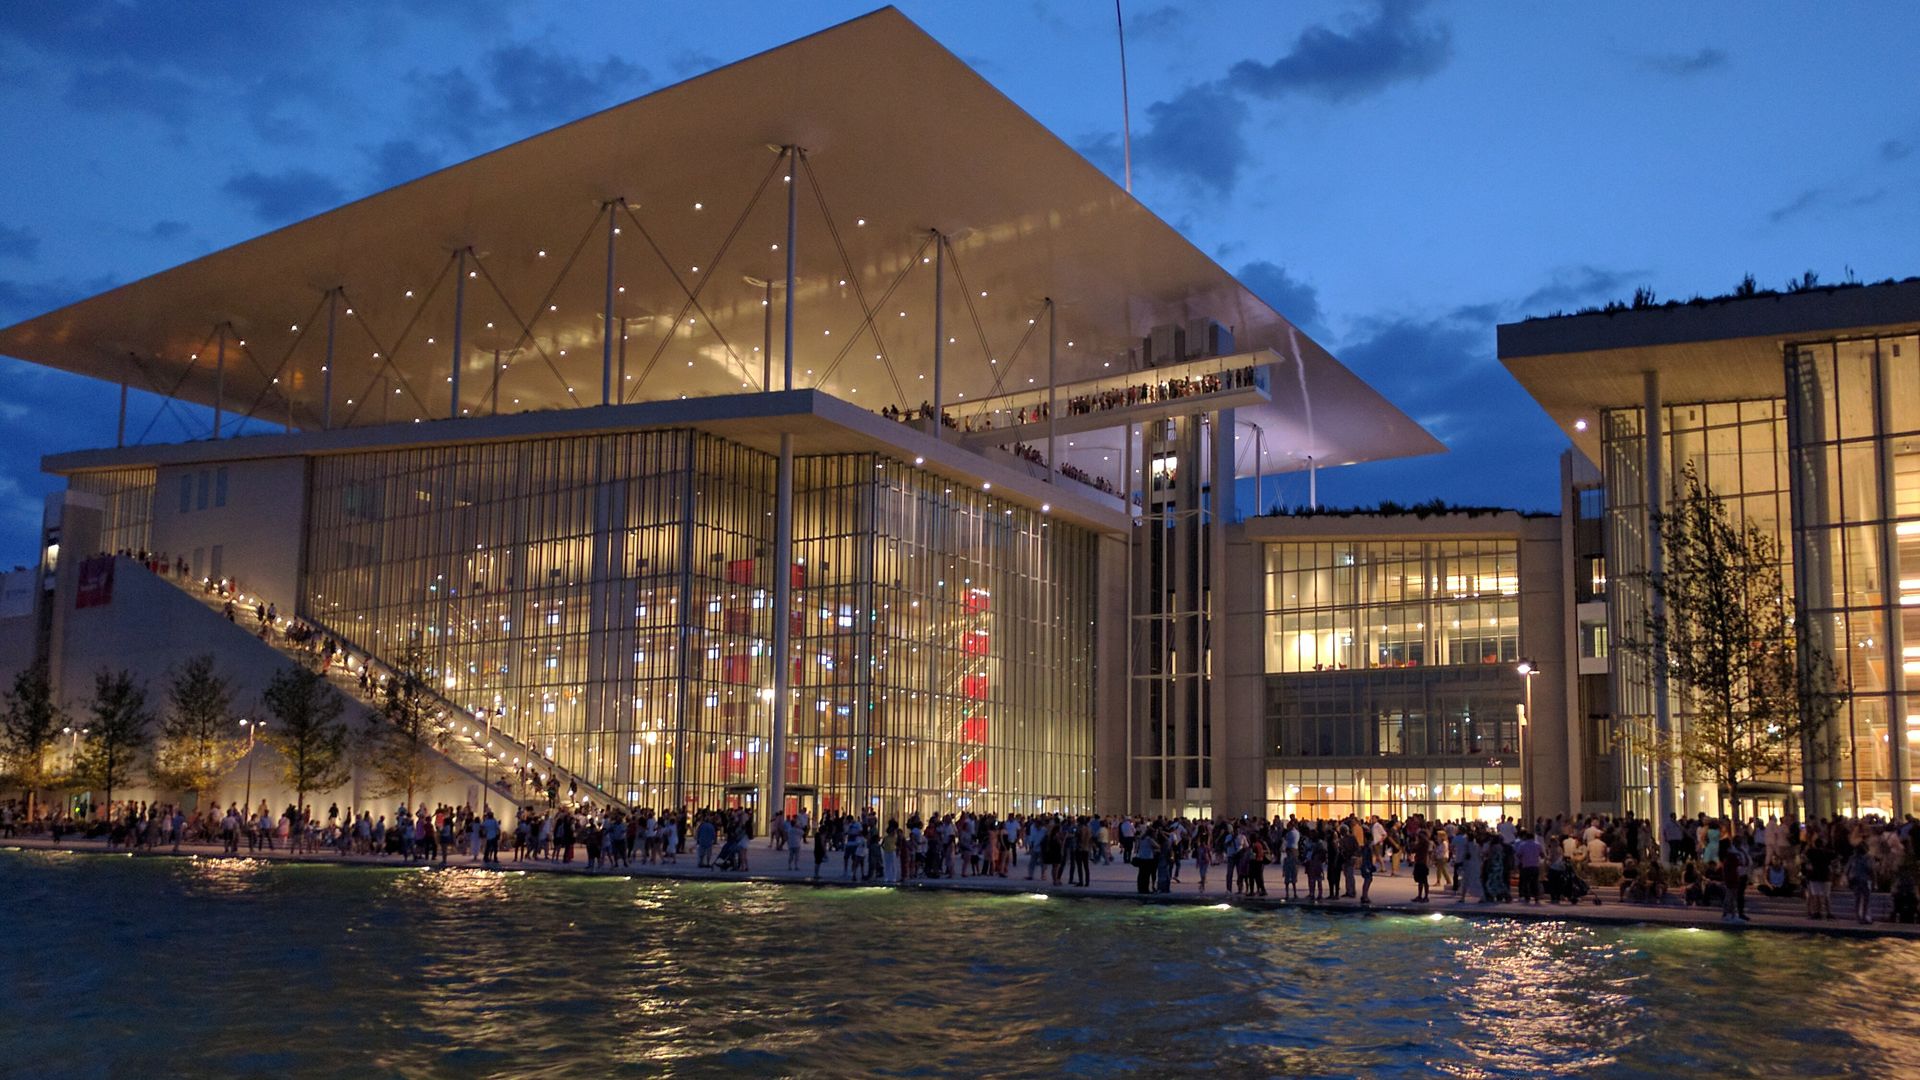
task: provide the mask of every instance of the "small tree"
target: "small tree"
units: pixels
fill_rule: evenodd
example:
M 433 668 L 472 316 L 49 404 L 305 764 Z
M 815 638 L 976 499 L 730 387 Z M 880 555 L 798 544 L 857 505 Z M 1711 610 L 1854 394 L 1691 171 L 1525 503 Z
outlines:
M 191 792 L 199 806 L 244 753 L 244 742 L 238 737 L 231 711 L 231 689 L 227 681 L 214 674 L 212 655 L 201 655 L 188 660 L 169 682 L 169 708 L 161 724 L 160 740 L 151 771 L 158 784 Z
M 261 736 L 281 756 L 283 780 L 296 791 L 296 807 L 303 809 L 308 791 L 326 792 L 346 782 L 350 775 L 348 756 L 348 728 L 338 720 L 346 702 L 320 673 L 301 665 L 278 672 L 270 681 L 262 699 L 274 719 Z
M 1665 551 L 1665 572 L 1650 584 L 1665 605 L 1665 614 L 1648 613 L 1643 632 L 1625 647 L 1657 664 L 1664 661 L 1681 699 L 1685 721 L 1670 742 L 1644 732 L 1626 737 L 1651 758 L 1678 763 L 1717 782 L 1723 805 L 1738 805 L 1742 787 L 1762 776 L 1786 773 L 1807 732 L 1819 729 L 1834 708 L 1832 664 L 1812 643 L 1796 643 L 1794 612 L 1782 582 L 1779 543 L 1757 525 L 1734 526 L 1723 501 L 1704 484 L 1690 463 L 1674 506 L 1655 520 Z
M 54 745 L 67 721 L 65 714 L 53 700 L 48 665 L 44 660 L 39 660 L 16 674 L 11 688 L 5 695 L 4 712 L 0 714 L 0 757 L 5 761 L 5 777 L 23 789 L 29 821 L 33 815 L 35 793 L 54 784 L 55 770 L 49 763 Z
M 89 734 L 82 742 L 74 764 L 73 779 L 80 788 L 102 791 L 109 806 L 112 802 L 114 790 L 131 782 L 142 757 L 151 742 L 150 724 L 153 718 L 147 707 L 145 690 L 137 685 L 126 671 L 111 673 L 103 669 L 96 675 L 94 696 L 86 708 L 91 717 Z
M 398 660 L 366 742 L 372 757 L 370 764 L 382 781 L 377 793 L 384 797 L 404 795 L 407 807 L 413 807 L 416 792 L 431 787 L 440 775 L 440 759 L 447 742 L 447 728 L 441 711 L 427 687 L 430 674 L 422 651 L 410 647 Z

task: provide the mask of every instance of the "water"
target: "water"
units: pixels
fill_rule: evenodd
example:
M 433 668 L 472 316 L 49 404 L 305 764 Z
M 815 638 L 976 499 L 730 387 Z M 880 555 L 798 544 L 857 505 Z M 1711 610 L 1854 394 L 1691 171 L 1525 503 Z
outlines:
M 526 875 L 0 852 L 5 944 L 0 950 L 0 1074 L 28 1076 L 363 1076 L 841 1075 L 1092 1076 L 1176 1074 L 1362 1076 L 1920 1076 L 1920 1016 L 1913 1007 L 1920 943 L 1416 916 L 1371 917 L 1138 905 L 1126 902 Z

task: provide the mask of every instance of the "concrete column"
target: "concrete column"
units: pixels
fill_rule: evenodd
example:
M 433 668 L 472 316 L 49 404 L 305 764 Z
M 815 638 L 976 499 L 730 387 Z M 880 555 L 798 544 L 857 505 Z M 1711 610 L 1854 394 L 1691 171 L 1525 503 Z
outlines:
M 792 707 L 791 690 L 792 664 L 790 634 L 791 630 L 793 559 L 793 437 L 790 432 L 781 434 L 776 479 L 776 518 L 774 552 L 774 631 L 773 635 L 774 695 L 770 740 L 771 748 L 768 771 L 768 797 L 763 821 L 772 821 L 783 811 L 786 780 L 785 772 L 788 722 Z
M 1893 819 L 1902 820 L 1914 807 L 1910 787 L 1910 743 L 1906 718 L 1911 707 L 1904 670 L 1905 643 L 1901 597 L 1901 567 L 1897 532 L 1892 525 L 1884 525 L 1878 528 L 1882 569 L 1882 602 L 1887 634 L 1886 651 L 1890 695 L 1887 722 Z M 1892 410 L 1895 387 L 1893 376 L 1895 362 L 1877 342 L 1875 358 L 1875 455 L 1883 517 L 1892 518 L 1897 508 L 1894 450 L 1890 434 L 1894 429 Z
M 1212 414 L 1209 507 L 1205 539 L 1207 547 L 1206 574 L 1207 598 L 1199 634 L 1203 646 L 1199 673 L 1206 708 L 1201 750 L 1208 763 L 1208 784 L 1215 813 L 1256 813 L 1265 807 L 1261 795 L 1236 790 L 1230 779 L 1227 752 L 1230 742 L 1226 665 L 1228 574 L 1228 524 L 1235 515 L 1235 411 L 1226 408 Z M 1258 715 L 1248 718 L 1258 724 Z
M 1659 588 L 1664 572 L 1664 544 L 1660 534 L 1660 515 L 1664 512 L 1668 483 L 1666 475 L 1664 415 L 1659 372 L 1650 370 L 1643 374 L 1643 412 L 1644 492 L 1647 520 L 1646 533 L 1649 602 L 1655 619 L 1664 618 L 1666 605 Z M 1655 732 L 1664 746 L 1673 736 L 1669 667 L 1665 649 L 1656 645 L 1652 663 L 1652 683 Z M 1656 834 L 1669 812 L 1679 812 L 1675 802 L 1673 767 L 1671 758 L 1664 752 L 1655 763 L 1655 786 L 1653 812 Z

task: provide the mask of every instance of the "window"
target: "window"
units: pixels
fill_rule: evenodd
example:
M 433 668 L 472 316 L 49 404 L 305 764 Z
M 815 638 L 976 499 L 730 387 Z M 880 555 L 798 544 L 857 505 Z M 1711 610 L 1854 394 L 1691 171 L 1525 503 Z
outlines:
M 214 479 L 215 484 L 213 502 L 214 507 L 223 507 L 227 504 L 228 484 L 228 469 L 224 466 L 216 469 Z
M 198 480 L 197 495 L 195 508 L 203 510 L 208 508 L 210 497 L 211 476 L 208 470 L 200 470 L 197 474 Z
M 194 481 L 193 473 L 181 474 L 180 480 L 179 513 L 185 513 L 190 512 L 192 508 Z

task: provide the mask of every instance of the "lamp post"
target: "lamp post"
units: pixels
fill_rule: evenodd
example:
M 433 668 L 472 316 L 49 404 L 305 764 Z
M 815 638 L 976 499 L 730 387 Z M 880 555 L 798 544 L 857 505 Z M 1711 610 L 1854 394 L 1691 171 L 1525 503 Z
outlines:
M 251 784 L 253 771 L 255 742 L 258 729 L 265 726 L 264 721 L 256 721 L 249 719 L 242 719 L 238 722 L 246 730 L 248 739 L 246 755 L 247 763 L 247 776 L 243 801 L 247 804 L 248 814 L 251 814 Z
M 1531 659 L 1521 659 L 1516 666 L 1516 671 L 1523 677 L 1524 697 L 1519 723 L 1518 749 L 1521 758 L 1522 784 L 1521 804 L 1523 820 L 1528 829 L 1533 828 L 1533 786 L 1531 778 L 1532 768 L 1527 746 L 1527 735 L 1532 715 L 1532 682 L 1540 667 Z

